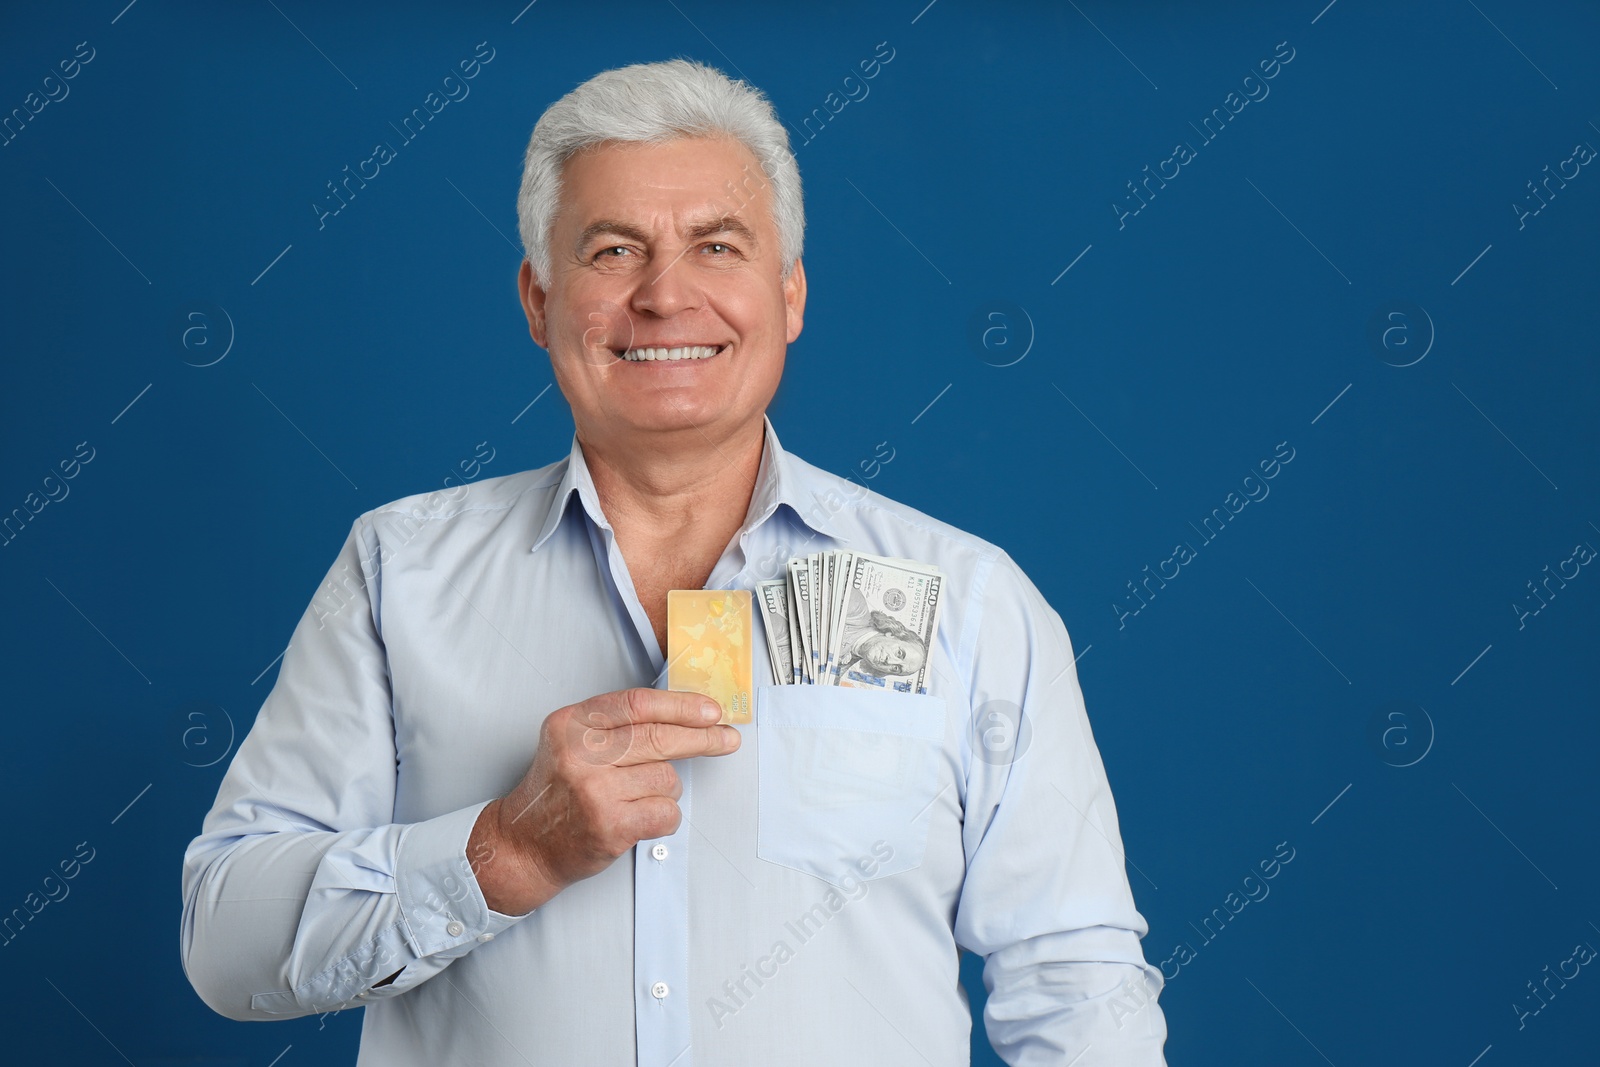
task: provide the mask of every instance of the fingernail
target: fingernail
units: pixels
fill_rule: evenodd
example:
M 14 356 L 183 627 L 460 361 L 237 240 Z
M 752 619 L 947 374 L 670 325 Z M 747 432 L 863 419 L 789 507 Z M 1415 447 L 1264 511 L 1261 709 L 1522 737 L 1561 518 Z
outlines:
M 731 748 L 737 746 L 741 740 L 741 736 L 738 730 L 731 725 L 724 724 L 721 728 L 724 735 L 724 741 L 725 745 Z
M 717 722 L 722 716 L 720 705 L 713 701 L 706 701 L 701 708 L 701 716 L 704 721 L 710 723 Z

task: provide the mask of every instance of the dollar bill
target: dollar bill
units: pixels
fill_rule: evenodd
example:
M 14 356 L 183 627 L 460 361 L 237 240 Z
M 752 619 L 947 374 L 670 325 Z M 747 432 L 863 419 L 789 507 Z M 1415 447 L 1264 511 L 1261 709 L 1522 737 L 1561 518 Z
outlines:
M 831 663 L 829 652 L 832 646 L 833 614 L 833 605 L 835 590 L 835 567 L 840 554 L 837 550 L 820 554 L 819 571 L 821 579 L 821 590 L 818 599 L 821 637 L 819 641 L 820 657 L 818 672 L 822 684 L 831 684 L 829 674 Z
M 800 624 L 798 608 L 792 593 L 792 587 L 788 587 L 786 582 L 787 606 L 789 625 L 789 646 L 792 663 L 791 676 L 794 684 L 801 684 L 804 680 L 802 653 L 798 638 Z
M 926 694 L 943 591 L 943 574 L 935 567 L 909 560 L 856 553 L 842 596 L 841 618 L 831 658 L 835 664 L 836 685 Z
M 809 601 L 810 611 L 809 630 L 812 641 L 812 653 L 811 672 L 813 684 L 820 684 L 822 676 L 821 671 L 821 662 L 824 654 L 821 647 L 822 627 L 822 608 L 821 591 L 819 587 L 822 569 L 822 553 L 812 553 L 807 558 L 807 571 L 809 578 L 810 597 Z
M 756 597 L 765 632 L 774 684 L 814 684 L 926 693 L 943 592 L 943 574 L 936 566 L 907 558 L 834 550 L 793 557 L 787 561 L 783 577 L 757 583 Z
M 815 683 L 812 665 L 817 659 L 811 623 L 812 617 L 812 574 L 809 557 L 796 557 L 788 561 L 787 572 L 790 588 L 790 597 L 798 617 L 797 631 L 790 636 L 797 642 L 800 653 L 803 682 Z
M 769 653 L 774 684 L 783 685 L 797 683 L 798 662 L 793 653 L 789 624 L 790 616 L 787 583 L 783 578 L 757 582 L 756 592 L 762 611 L 764 629 Z

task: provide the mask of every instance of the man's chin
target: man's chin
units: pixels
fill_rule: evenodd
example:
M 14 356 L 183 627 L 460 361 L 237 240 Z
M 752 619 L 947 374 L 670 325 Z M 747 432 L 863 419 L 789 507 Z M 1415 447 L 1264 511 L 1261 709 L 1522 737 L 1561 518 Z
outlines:
M 618 435 L 635 436 L 656 434 L 665 435 L 700 430 L 723 421 L 727 412 L 723 405 L 708 402 L 704 397 L 672 397 L 662 392 L 653 398 L 639 397 L 640 402 L 620 405 L 608 412 L 608 422 Z

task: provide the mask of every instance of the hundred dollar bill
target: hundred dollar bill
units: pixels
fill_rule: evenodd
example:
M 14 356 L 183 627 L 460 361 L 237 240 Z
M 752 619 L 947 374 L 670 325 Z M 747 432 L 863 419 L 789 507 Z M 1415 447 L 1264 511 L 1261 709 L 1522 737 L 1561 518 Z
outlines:
M 811 625 L 812 611 L 811 603 L 812 597 L 811 573 L 808 557 L 801 556 L 789 560 L 787 566 L 790 596 L 798 617 L 797 632 L 790 637 L 796 641 L 800 654 L 803 681 L 807 683 L 815 682 L 812 665 L 815 661 L 815 643 Z
M 824 654 L 821 642 L 822 634 L 822 601 L 820 585 L 822 566 L 822 552 L 807 555 L 807 568 L 809 576 L 810 604 L 810 615 L 809 630 L 812 641 L 812 654 L 811 671 L 813 683 L 821 684 L 822 661 Z
M 842 596 L 842 613 L 831 654 L 840 686 L 884 689 L 925 695 L 943 592 L 943 575 L 936 567 L 908 560 L 856 553 Z
M 798 664 L 793 654 L 789 625 L 790 617 L 786 582 L 783 578 L 757 582 L 756 589 L 762 610 L 763 623 L 771 665 L 774 684 L 782 685 L 795 684 Z
M 839 674 L 839 641 L 841 636 L 850 571 L 854 564 L 855 554 L 844 550 L 837 550 L 832 553 L 837 576 L 831 587 L 828 609 L 829 617 L 829 640 L 823 651 L 825 664 L 824 671 L 824 684 L 837 685 Z
M 843 620 L 843 611 L 850 572 L 854 564 L 855 554 L 847 550 L 836 550 L 830 554 L 830 579 L 828 608 L 828 641 L 824 646 L 824 684 L 836 685 L 838 680 L 838 641 Z
M 792 588 L 786 582 L 786 595 L 789 626 L 789 648 L 792 659 L 792 678 L 794 684 L 801 684 L 804 680 L 801 653 L 798 637 L 800 623 L 798 611 Z
M 832 632 L 835 567 L 840 552 L 829 551 L 819 554 L 819 572 L 821 580 L 821 590 L 818 599 L 821 637 L 819 641 L 820 659 L 818 671 L 820 684 L 830 684 L 829 672 L 831 665 L 829 654 Z

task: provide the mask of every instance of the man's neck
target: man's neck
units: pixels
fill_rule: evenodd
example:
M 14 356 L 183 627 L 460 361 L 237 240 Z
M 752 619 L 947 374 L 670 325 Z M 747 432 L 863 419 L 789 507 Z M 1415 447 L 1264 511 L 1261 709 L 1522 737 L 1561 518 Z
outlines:
M 708 429 L 696 428 L 639 442 L 590 441 L 579 431 L 580 444 L 603 511 L 614 528 L 623 528 L 654 541 L 692 530 L 726 540 L 742 525 L 755 489 L 764 443 L 764 421 L 759 418 L 731 432 L 717 434 Z

